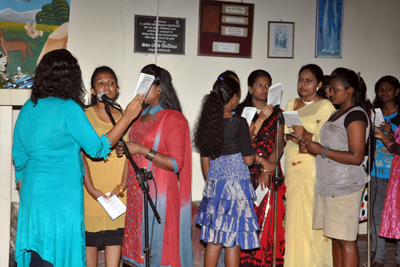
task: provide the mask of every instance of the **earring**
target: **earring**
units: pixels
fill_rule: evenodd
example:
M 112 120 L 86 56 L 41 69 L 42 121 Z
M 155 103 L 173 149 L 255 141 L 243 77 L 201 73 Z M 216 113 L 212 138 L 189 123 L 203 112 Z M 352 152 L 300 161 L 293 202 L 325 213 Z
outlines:
M 161 90 L 157 92 L 159 93 L 160 94 L 161 94 Z
M 316 91 L 320 90 L 319 89 L 319 87 L 317 87 Z

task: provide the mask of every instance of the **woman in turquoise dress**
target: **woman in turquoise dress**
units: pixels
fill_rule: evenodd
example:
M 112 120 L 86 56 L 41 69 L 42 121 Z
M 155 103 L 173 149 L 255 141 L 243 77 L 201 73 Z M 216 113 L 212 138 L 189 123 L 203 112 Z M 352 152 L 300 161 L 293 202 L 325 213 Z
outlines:
M 83 185 L 84 169 L 81 154 L 81 149 L 94 158 L 105 158 L 134 118 L 139 114 L 143 100 L 143 96 L 136 97 L 127 107 L 126 111 L 115 127 L 104 136 L 99 137 L 91 125 L 83 111 L 83 97 L 85 93 L 80 70 L 77 60 L 67 50 L 61 49 L 50 52 L 44 56 L 37 68 L 35 74 L 31 97 L 22 107 L 15 126 L 13 146 L 13 156 L 15 167 L 16 179 L 20 193 L 20 202 L 15 257 L 18 267 L 35 266 L 75 267 L 86 266 L 84 223 Z

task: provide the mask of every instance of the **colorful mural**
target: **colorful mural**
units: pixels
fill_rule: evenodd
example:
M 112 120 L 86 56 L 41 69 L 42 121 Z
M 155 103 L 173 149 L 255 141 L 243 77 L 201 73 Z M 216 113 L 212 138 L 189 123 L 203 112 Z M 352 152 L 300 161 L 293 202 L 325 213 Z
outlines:
M 68 37 L 68 25 L 71 0 L 0 0 L 0 88 L 11 87 L 18 88 L 22 87 L 29 88 L 29 83 L 38 63 L 44 54 L 52 50 L 62 48 L 66 48 Z

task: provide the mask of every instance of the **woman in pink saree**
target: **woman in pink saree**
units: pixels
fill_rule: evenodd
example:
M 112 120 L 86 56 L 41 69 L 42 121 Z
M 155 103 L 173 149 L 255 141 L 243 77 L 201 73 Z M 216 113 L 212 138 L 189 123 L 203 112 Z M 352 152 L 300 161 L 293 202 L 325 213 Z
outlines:
M 157 185 L 157 200 L 155 200 L 156 192 L 153 181 L 149 180 L 150 195 L 154 202 L 161 217 L 161 225 L 154 221 L 154 228 L 152 224 L 154 215 L 152 210 L 149 206 L 149 221 L 151 249 L 151 266 L 167 266 L 174 267 L 193 266 L 191 238 L 191 148 L 189 127 L 187 121 L 181 112 L 180 104 L 172 84 L 172 78 L 168 71 L 153 64 L 143 68 L 141 72 L 155 76 L 155 80 L 145 100 L 147 107 L 133 124 L 129 133 L 129 139 L 128 148 L 139 168 L 145 168 L 152 172 Z M 136 173 L 128 160 L 124 171 L 127 181 L 127 206 L 125 226 L 125 232 L 122 253 L 123 261 L 132 266 L 145 266 L 144 241 L 143 194 L 136 177 Z

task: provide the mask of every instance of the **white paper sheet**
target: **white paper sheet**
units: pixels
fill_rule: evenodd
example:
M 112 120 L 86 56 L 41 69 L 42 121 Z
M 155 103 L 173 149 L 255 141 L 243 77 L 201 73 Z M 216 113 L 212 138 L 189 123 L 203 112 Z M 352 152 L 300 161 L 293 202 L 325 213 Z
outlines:
M 114 220 L 121 215 L 126 212 L 126 207 L 119 198 L 114 195 L 111 198 L 107 199 L 101 196 L 97 199 L 99 203 L 100 203 L 111 218 L 113 220 Z M 109 192 L 105 194 L 109 197 L 110 193 L 111 192 Z
M 298 125 L 302 126 L 302 124 L 297 111 L 285 111 L 283 113 L 286 123 L 289 128 L 293 125 Z
M 267 105 L 272 104 L 272 106 L 280 105 L 282 90 L 282 83 L 277 83 L 269 88 L 267 103 Z
M 257 196 L 257 199 L 253 201 L 256 206 L 258 207 L 266 194 L 269 192 L 269 188 L 268 187 L 264 187 L 264 190 L 261 189 L 261 185 L 259 185 L 255 191 Z
M 250 126 L 253 119 L 257 111 L 257 108 L 253 107 L 245 107 L 242 112 L 241 116 L 245 118 L 249 126 Z
M 142 73 L 141 72 L 139 79 L 135 92 L 133 98 L 139 93 L 140 94 L 144 94 L 144 96 L 146 96 L 152 85 L 155 78 L 154 76 L 148 74 Z
M 372 121 L 376 127 L 379 127 L 381 123 L 384 123 L 385 121 L 383 117 L 383 116 L 382 112 L 380 108 L 375 108 L 377 109 L 373 109 L 375 110 L 375 115 L 372 111 L 373 120 Z

